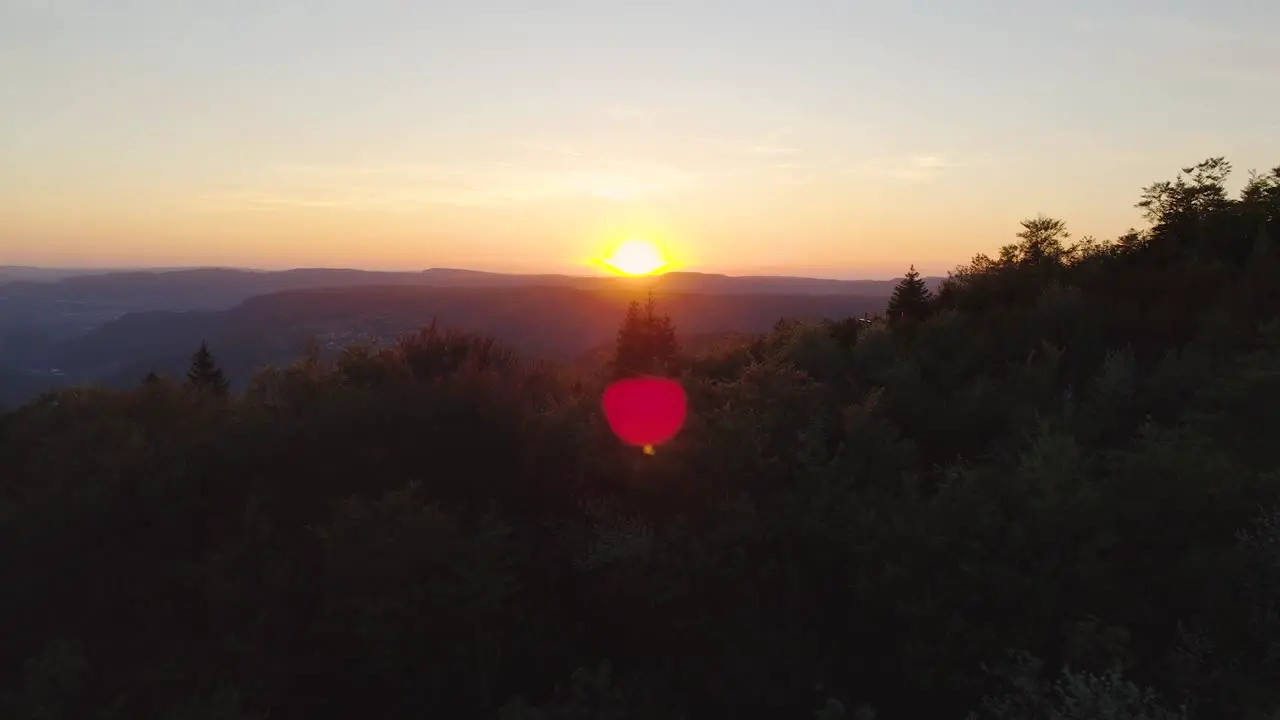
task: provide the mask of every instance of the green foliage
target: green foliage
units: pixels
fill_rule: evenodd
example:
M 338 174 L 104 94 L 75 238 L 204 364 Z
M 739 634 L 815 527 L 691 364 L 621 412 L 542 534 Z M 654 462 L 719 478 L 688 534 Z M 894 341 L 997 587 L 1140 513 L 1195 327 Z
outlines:
M 791 717 L 1190 720 L 1273 718 L 1280 709 L 1280 521 L 1270 508 L 1280 507 L 1280 250 L 1271 241 L 1280 220 L 1280 169 L 1252 177 L 1237 199 L 1221 188 L 1230 166 L 1212 158 L 1142 196 L 1152 226 L 1109 242 L 1069 240 L 1062 221 L 1036 217 L 998 258 L 978 257 L 952 274 L 934 299 L 905 284 L 890 320 L 855 318 L 819 323 L 780 321 L 771 333 L 682 356 L 672 322 L 651 302 L 632 306 L 620 329 L 613 373 L 678 373 L 691 403 L 684 431 L 649 457 L 612 438 L 598 403 L 605 380 L 525 360 L 491 339 L 431 326 L 389 347 L 362 347 L 260 371 L 243 392 L 229 393 L 206 346 L 194 357 L 188 389 L 159 378 L 124 393 L 80 387 L 49 394 L 0 418 L 0 715 L 7 718 L 645 718 Z
M 1022 656 L 1014 667 L 1003 673 L 1010 688 L 1006 693 L 984 701 L 984 713 L 971 715 L 971 720 L 987 719 L 992 720 L 1187 720 L 1186 710 L 1167 708 L 1151 688 L 1140 688 L 1124 678 L 1117 669 L 1098 674 L 1064 669 L 1056 680 L 1050 682 L 1041 678 L 1043 663 L 1033 657 Z

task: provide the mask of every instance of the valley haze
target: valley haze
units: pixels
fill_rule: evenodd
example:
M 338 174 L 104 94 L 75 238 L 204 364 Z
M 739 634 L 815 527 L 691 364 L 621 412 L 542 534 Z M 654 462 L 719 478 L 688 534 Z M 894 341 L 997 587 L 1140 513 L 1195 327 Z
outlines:
M 611 341 L 626 305 L 653 293 L 684 334 L 696 341 L 730 334 L 766 332 L 781 318 L 816 319 L 881 313 L 898 279 L 845 280 L 780 276 L 739 276 L 681 271 L 641 277 L 501 273 L 452 268 L 432 268 L 417 273 L 317 268 L 270 271 L 223 268 L 104 270 L 0 266 L 0 404 L 16 405 L 48 389 L 86 383 L 128 388 L 151 371 L 180 377 L 197 345 L 208 341 L 236 385 L 241 385 L 261 366 L 291 362 L 310 346 L 327 353 L 353 343 L 385 343 L 430 324 L 494 336 L 530 356 L 568 363 L 589 362 Z M 926 279 L 935 288 L 943 278 Z

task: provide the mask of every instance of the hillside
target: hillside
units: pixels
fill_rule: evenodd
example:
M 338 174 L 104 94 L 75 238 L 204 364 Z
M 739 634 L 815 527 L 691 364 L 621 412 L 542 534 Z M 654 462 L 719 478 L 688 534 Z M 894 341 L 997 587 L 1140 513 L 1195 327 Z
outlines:
M 293 360 L 313 342 L 323 349 L 376 340 L 386 342 L 432 323 L 495 337 L 533 356 L 566 362 L 611 339 L 628 302 L 645 295 L 617 289 L 594 291 L 562 287 L 354 287 L 283 292 L 253 298 L 222 312 L 160 312 L 128 314 L 93 331 L 58 344 L 42 360 L 75 378 L 131 384 L 152 368 L 179 376 L 198 343 L 205 340 L 222 356 L 234 383 L 242 384 L 257 367 Z M 842 317 L 882 311 L 883 299 L 853 295 L 707 295 L 658 292 L 664 308 L 687 333 L 765 333 L 782 317 L 810 319 Z
M 254 298 L 229 311 L 131 316 L 71 344 L 86 367 L 107 368 L 113 347 L 152 352 L 157 337 L 184 348 L 206 331 L 225 333 L 190 379 L 151 379 L 123 390 L 70 387 L 0 416 L 0 579 L 0 695 L 0 717 L 306 720 L 433 718 L 500 720 L 695 720 L 729 718 L 1048 720 L 1260 720 L 1280 715 L 1280 243 L 1280 166 L 1227 193 L 1228 163 L 1215 157 L 1142 190 L 1149 226 L 1107 241 L 1071 240 L 1064 220 L 1029 217 L 996 257 L 977 255 L 934 292 L 906 277 L 883 319 L 779 323 L 761 335 L 719 347 L 703 328 L 762 323 L 787 311 L 843 309 L 818 296 L 662 294 L 653 308 L 629 307 L 633 294 L 575 289 L 378 287 L 296 291 Z M 431 328 L 374 350 L 358 347 L 260 372 L 251 384 L 229 391 L 217 365 L 286 328 L 317 330 L 354 323 L 388 329 L 425 311 L 478 332 Z M 658 373 L 685 394 L 680 433 L 649 451 L 623 443 L 611 428 L 626 409 L 601 402 L 610 382 L 633 373 Z M 619 368 L 581 373 L 530 358 L 484 335 L 500 328 L 549 353 L 594 348 L 593 332 L 613 331 Z M 678 408 L 643 398 L 638 412 Z
M 123 355 L 140 362 L 157 360 L 150 346 L 162 352 L 169 346 L 165 336 L 147 340 L 144 330 L 152 324 L 163 325 L 167 320 L 147 313 L 218 312 L 231 309 L 250 298 L 300 290 L 339 290 L 345 288 L 484 289 L 555 288 L 609 294 L 647 292 L 743 296 L 743 305 L 754 306 L 749 296 L 790 295 L 888 297 L 895 280 L 859 280 L 849 281 L 778 277 L 742 277 L 684 272 L 649 278 L 583 277 L 564 275 L 519 275 L 440 268 L 417 272 L 379 272 L 339 269 L 302 269 L 274 272 L 214 268 L 160 271 L 100 272 L 41 271 L 23 268 L 13 272 L 29 279 L 5 283 L 0 275 L 0 364 L 39 376 L 63 365 L 71 365 L 84 381 L 98 378 L 93 367 L 84 375 L 82 359 L 73 348 L 69 357 L 60 347 L 129 314 L 143 314 L 123 321 L 120 327 L 106 332 L 120 334 L 123 353 L 106 341 L 102 365 L 118 364 Z M 207 333 L 206 322 L 219 327 L 229 322 L 231 334 L 238 334 L 236 319 L 193 320 Z M 327 321 L 325 333 L 358 333 L 357 327 Z M 833 299 L 830 304 L 838 311 L 844 305 Z M 517 345 L 526 346 L 520 337 L 510 337 Z M 417 323 L 417 315 L 399 319 Z M 184 328 L 186 322 L 177 322 L 179 336 Z M 291 352 L 297 352 L 297 344 L 287 344 Z M 929 279 L 936 288 L 941 278 Z M 288 326 L 274 329 L 292 333 Z M 350 314 L 338 313 L 336 321 Z M 86 346 L 98 341 L 86 338 Z M 710 328 L 714 333 L 729 328 Z
M 65 269 L 7 265 L 0 265 L 0 285 L 15 282 L 50 282 L 73 276 L 91 274 L 101 274 L 109 271 L 86 269 Z
M 255 271 L 235 269 L 208 268 L 164 271 L 137 271 L 81 274 L 44 281 L 0 279 L 0 297 L 32 303 L 74 303 L 132 310 L 179 310 L 224 309 L 250 297 L 291 290 L 372 286 L 464 287 L 516 287 L 547 286 L 597 290 L 645 285 L 658 291 L 707 294 L 757 295 L 761 294 L 870 295 L 887 296 L 898 279 L 878 280 L 836 280 L 792 277 L 739 276 L 686 272 L 675 272 L 651 278 L 596 277 L 548 274 L 509 274 L 445 268 L 430 269 L 420 272 L 381 272 L 346 269 L 299 269 L 283 271 Z M 943 278 L 929 278 L 936 287 Z

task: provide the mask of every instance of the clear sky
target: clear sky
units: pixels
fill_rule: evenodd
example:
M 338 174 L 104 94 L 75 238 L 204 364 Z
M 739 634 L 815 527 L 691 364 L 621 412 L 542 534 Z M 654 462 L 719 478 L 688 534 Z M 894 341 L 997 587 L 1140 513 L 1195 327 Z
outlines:
M 1133 206 L 1141 187 L 1208 156 L 1225 155 L 1244 173 L 1280 164 L 1280 3 L 1273 0 L 892 0 L 578 0 L 0 0 L 0 264 L 420 268 L 435 266 L 571 272 L 629 235 L 654 239 L 682 267 L 734 273 L 779 272 L 838 277 L 890 277 L 910 263 L 935 274 L 1011 240 L 1020 219 L 1041 212 L 1064 218 L 1074 233 L 1110 237 L 1142 221 Z

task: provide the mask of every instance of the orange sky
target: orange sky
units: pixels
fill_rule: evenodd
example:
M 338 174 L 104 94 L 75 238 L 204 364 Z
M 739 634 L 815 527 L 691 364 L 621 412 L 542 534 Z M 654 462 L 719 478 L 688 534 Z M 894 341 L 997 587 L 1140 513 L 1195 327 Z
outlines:
M 1243 170 L 1280 164 L 1280 64 L 1263 29 L 1280 23 L 1280 9 L 1239 0 L 1158 10 L 1149 3 L 1092 0 L 1028 15 L 1012 0 L 868 6 L 802 0 L 787 6 L 753 0 L 686 7 L 632 3 L 432 3 L 430 11 L 384 0 L 335 0 L 320 11 L 300 3 L 209 3 L 0 0 L 0 264 L 103 266 L 338 266 L 403 270 L 447 266 L 509 271 L 579 272 L 617 241 L 642 236 L 661 246 L 678 268 L 735 273 L 788 273 L 835 277 L 888 277 L 912 264 L 932 275 L 1012 240 L 1020 219 L 1042 212 L 1066 219 L 1073 233 L 1111 237 L 1142 222 L 1133 207 L 1141 188 L 1207 156 L 1225 154 Z

